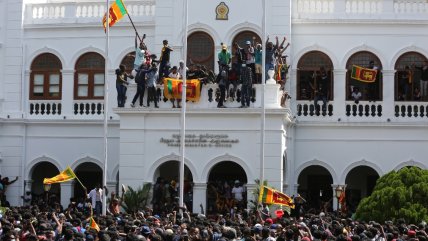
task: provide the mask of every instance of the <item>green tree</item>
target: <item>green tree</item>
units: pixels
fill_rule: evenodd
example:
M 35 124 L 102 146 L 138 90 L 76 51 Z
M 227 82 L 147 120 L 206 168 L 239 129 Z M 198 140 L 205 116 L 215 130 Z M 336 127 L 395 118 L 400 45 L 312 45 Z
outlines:
M 392 171 L 381 177 L 377 182 L 372 194 L 368 197 L 364 198 L 359 204 L 356 213 L 356 218 L 362 220 L 369 221 L 371 220 L 381 222 L 388 220 L 395 220 L 403 217 L 408 223 L 417 223 L 424 220 L 428 220 L 428 170 L 423 170 L 416 167 L 406 167 L 396 171 Z
M 128 189 L 125 193 L 123 197 L 122 208 L 128 213 L 135 213 L 145 208 L 149 201 L 151 187 L 151 183 L 145 183 L 141 188 L 141 186 L 136 190 L 130 187 L 128 187 Z

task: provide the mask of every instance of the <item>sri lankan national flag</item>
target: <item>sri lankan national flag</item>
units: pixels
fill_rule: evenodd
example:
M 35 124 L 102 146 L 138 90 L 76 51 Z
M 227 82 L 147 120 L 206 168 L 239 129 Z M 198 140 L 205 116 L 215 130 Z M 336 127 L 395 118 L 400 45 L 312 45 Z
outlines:
M 284 205 L 286 206 L 294 209 L 295 206 L 292 199 L 288 196 L 287 195 L 276 190 L 265 186 L 262 186 L 260 190 L 259 199 L 259 203 L 274 204 L 280 205 Z
M 377 71 L 378 70 L 373 69 L 369 69 L 365 68 L 355 65 L 353 65 L 352 69 L 351 78 L 355 79 L 359 81 L 368 83 L 372 83 L 376 81 Z
M 90 229 L 94 229 L 99 232 L 100 230 L 99 226 L 98 225 L 93 218 L 93 217 L 90 218 L 89 227 Z
M 178 79 L 166 78 L 164 80 L 164 94 L 165 98 L 172 99 L 181 99 L 182 97 L 182 91 L 183 81 Z M 200 97 L 200 80 L 196 79 L 186 80 L 186 96 L 187 100 L 192 101 L 199 101 Z
M 56 176 L 55 176 L 51 178 L 44 178 L 43 184 L 49 184 L 65 182 L 73 179 L 77 177 L 76 176 L 72 169 L 69 167 L 66 168 L 66 169 Z
M 109 27 L 111 27 L 117 22 L 125 15 L 127 14 L 127 10 L 122 0 L 116 0 L 111 6 L 109 9 Z M 103 24 L 105 31 L 106 29 L 106 14 L 104 14 L 103 20 Z

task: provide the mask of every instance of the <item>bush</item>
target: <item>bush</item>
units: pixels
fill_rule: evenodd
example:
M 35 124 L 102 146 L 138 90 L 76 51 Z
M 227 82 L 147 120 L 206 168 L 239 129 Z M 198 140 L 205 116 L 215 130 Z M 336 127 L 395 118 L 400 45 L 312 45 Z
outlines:
M 146 183 L 141 187 L 140 187 L 136 190 L 130 187 L 128 187 L 128 189 L 125 193 L 123 197 L 122 208 L 128 213 L 135 213 L 139 211 L 144 209 L 148 203 L 150 195 L 151 185 L 151 183 Z
M 424 220 L 428 221 L 428 170 L 423 170 L 416 167 L 405 167 L 398 171 L 392 171 L 378 179 L 372 194 L 368 197 L 364 198 L 359 204 L 356 213 L 356 219 L 368 221 L 372 221 L 383 222 L 387 220 L 396 220 L 403 217 L 408 223 L 418 223 Z

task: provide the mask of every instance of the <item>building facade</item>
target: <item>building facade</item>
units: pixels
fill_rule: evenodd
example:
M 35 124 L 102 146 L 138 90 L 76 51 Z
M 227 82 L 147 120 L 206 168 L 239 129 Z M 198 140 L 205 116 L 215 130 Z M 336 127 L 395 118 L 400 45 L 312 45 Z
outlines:
M 419 69 L 428 59 L 428 2 L 424 0 L 267 0 L 266 5 L 266 34 L 274 43 L 276 37 L 291 44 L 286 53 L 289 66 L 285 89 L 290 97 L 283 108 L 280 104 L 282 92 L 279 85 L 265 85 L 263 102 L 263 85 L 254 84 L 251 108 L 240 109 L 237 99 L 228 99 L 225 109 L 217 109 L 217 84 L 210 84 L 202 86 L 200 102 L 187 102 L 186 126 L 185 179 L 193 201 L 193 210 L 199 212 L 199 203 L 209 207 L 214 197 L 209 196 L 210 184 L 225 180 L 245 183 L 249 199 L 258 179 L 263 175 L 270 185 L 291 195 L 301 193 L 314 208 L 331 199 L 335 208 L 334 189 L 346 185 L 349 206 L 356 205 L 360 199 L 370 193 L 378 177 L 392 170 L 398 170 L 406 166 L 428 167 L 428 161 L 425 149 L 428 143 L 428 96 L 418 96 L 423 79 Z M 117 190 L 118 183 L 137 187 L 146 182 L 155 182 L 160 176 L 169 181 L 178 179 L 180 110 L 172 108 L 171 102 L 163 98 L 163 87 L 159 86 L 160 108 L 131 108 L 129 104 L 136 90 L 134 82 L 128 86 L 126 108 L 116 108 L 115 70 L 121 64 L 130 65 L 134 51 L 134 31 L 128 19 L 124 18 L 111 28 L 108 56 L 106 61 L 106 37 L 100 22 L 105 11 L 105 1 L 43 1 L 35 2 L 3 0 L 0 4 L 3 18 L 0 23 L 0 171 L 2 176 L 19 177 L 18 181 L 8 187 L 7 197 L 10 204 L 19 205 L 24 191 L 30 188 L 35 196 L 44 194 L 42 178 L 52 176 L 70 166 L 89 189 L 102 180 L 104 168 L 103 124 L 104 112 L 104 79 L 109 83 L 107 111 L 108 121 L 108 141 L 107 184 L 110 189 Z M 146 43 L 151 52 L 160 55 L 163 40 L 167 39 L 174 50 L 171 54 L 171 64 L 176 66 L 183 57 L 183 39 L 187 38 L 187 62 L 199 63 L 217 72 L 217 54 L 221 49 L 221 42 L 229 46 L 255 38 L 257 42 L 263 40 L 263 0 L 205 1 L 189 0 L 187 35 L 184 30 L 185 5 L 183 1 L 139 1 L 124 1 L 140 35 L 146 34 Z M 323 66 L 328 76 L 325 112 L 314 107 L 313 77 Z M 63 205 L 68 204 L 70 197 L 81 196 L 83 190 L 73 183 L 52 185 L 49 195 L 58 195 Z M 367 67 L 371 60 L 379 70 L 374 84 L 351 79 L 352 65 Z M 363 97 L 357 103 L 352 98 L 352 91 L 358 87 Z M 406 65 L 411 69 L 411 80 L 405 81 Z M 105 60 L 109 75 L 105 78 Z

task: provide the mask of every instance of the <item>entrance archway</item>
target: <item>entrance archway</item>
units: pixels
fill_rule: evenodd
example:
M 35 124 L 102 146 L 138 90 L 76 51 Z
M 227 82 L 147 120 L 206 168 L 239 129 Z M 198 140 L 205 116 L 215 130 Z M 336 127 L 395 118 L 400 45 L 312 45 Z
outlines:
M 102 186 L 103 182 L 103 172 L 101 168 L 97 164 L 89 162 L 79 164 L 74 171 L 76 175 L 87 189 L 88 192 L 94 188 L 98 185 Z M 74 189 L 74 197 L 76 198 L 80 198 L 85 196 L 84 191 L 81 185 L 77 182 L 75 182 Z
M 213 166 L 209 173 L 209 176 L 207 186 L 207 207 L 206 209 L 207 213 L 218 213 L 229 212 L 230 208 L 241 205 L 241 208 L 245 208 L 247 196 L 247 194 L 245 186 L 248 181 L 247 176 L 244 169 L 238 164 L 232 161 L 222 161 Z M 235 203 L 233 198 L 232 189 L 234 185 L 241 186 L 244 188 L 243 196 L 244 203 Z
M 313 165 L 305 168 L 299 175 L 298 180 L 298 193 L 306 200 L 305 209 L 309 209 L 313 208 L 317 210 L 323 210 L 325 209 L 330 210 L 332 207 L 332 203 L 333 193 L 332 188 L 333 180 L 332 176 L 329 171 L 325 168 L 321 166 L 317 165 Z
M 170 160 L 160 165 L 156 170 L 154 176 L 154 180 L 155 184 L 153 187 L 153 197 L 156 201 L 153 208 L 155 212 L 163 209 L 165 204 L 172 204 L 175 197 L 179 197 L 179 185 L 180 181 L 179 178 L 180 162 L 176 160 Z M 193 176 L 190 170 L 187 165 L 185 165 L 184 172 L 184 183 L 183 190 L 184 196 L 183 198 L 185 203 L 188 210 L 193 210 Z M 174 186 L 177 187 L 175 191 L 169 189 L 170 186 Z
M 30 175 L 32 180 L 31 187 L 32 196 L 33 202 L 37 203 L 39 199 L 45 200 L 49 197 L 50 203 L 60 202 L 61 187 L 59 183 L 52 184 L 49 192 L 45 192 L 43 182 L 44 178 L 50 178 L 55 176 L 59 174 L 60 170 L 53 164 L 47 161 L 43 161 L 38 163 L 33 167 Z
M 379 174 L 372 168 L 368 166 L 359 166 L 352 169 L 347 175 L 345 181 L 346 185 L 346 199 L 347 207 L 350 211 L 354 212 L 362 198 L 369 196 L 372 192 L 378 178 L 379 178 Z

